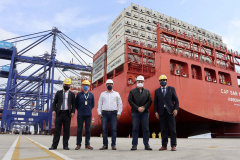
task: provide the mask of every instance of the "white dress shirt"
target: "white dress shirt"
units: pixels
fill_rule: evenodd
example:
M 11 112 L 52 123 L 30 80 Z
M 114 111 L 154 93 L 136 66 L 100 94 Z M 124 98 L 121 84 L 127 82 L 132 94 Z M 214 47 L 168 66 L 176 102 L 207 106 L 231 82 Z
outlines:
M 112 111 L 117 110 L 118 112 L 117 114 L 121 115 L 122 109 L 122 101 L 119 93 L 112 90 L 110 93 L 107 91 L 102 92 L 99 98 L 98 104 L 98 108 L 97 110 L 99 115 L 103 113 L 100 112 L 103 110 L 108 111 Z
M 68 99 L 69 89 L 68 91 L 64 91 L 63 89 L 63 95 L 65 92 L 65 99 L 63 99 L 63 103 L 65 103 L 65 109 L 63 110 L 68 110 Z M 61 109 L 62 111 L 62 107 L 61 105 Z

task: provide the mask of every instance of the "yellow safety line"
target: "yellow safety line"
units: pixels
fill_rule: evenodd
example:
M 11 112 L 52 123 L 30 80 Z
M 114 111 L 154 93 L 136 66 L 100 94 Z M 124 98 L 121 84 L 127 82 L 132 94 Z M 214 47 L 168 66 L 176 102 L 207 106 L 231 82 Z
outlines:
M 17 142 L 17 143 L 12 156 L 12 160 L 19 160 L 20 146 L 20 135 Z
M 37 147 L 41 149 L 45 152 L 47 153 L 52 157 L 58 160 L 64 160 L 64 159 L 57 155 L 47 149 L 46 149 L 41 146 L 37 144 L 33 141 L 25 137 L 27 139 L 37 146 Z M 33 157 L 32 159 L 34 159 Z
M 53 156 L 43 156 L 45 157 L 40 157 L 28 158 L 20 159 L 23 160 L 29 160 L 42 159 L 51 158 Z

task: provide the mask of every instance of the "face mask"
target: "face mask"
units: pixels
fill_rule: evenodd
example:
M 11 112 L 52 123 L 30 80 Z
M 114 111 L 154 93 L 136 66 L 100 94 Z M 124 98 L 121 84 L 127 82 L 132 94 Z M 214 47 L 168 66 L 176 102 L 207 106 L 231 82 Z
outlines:
M 142 88 L 144 86 L 143 83 L 137 83 L 137 87 Z
M 160 85 L 162 86 L 166 86 L 167 84 L 167 82 L 165 81 L 160 81 Z
M 89 87 L 87 86 L 83 86 L 83 90 L 86 91 L 87 91 Z
M 68 86 L 63 86 L 64 90 L 69 90 L 71 88 Z
M 113 87 L 110 85 L 111 86 L 107 86 L 108 91 L 109 90 L 112 90 Z

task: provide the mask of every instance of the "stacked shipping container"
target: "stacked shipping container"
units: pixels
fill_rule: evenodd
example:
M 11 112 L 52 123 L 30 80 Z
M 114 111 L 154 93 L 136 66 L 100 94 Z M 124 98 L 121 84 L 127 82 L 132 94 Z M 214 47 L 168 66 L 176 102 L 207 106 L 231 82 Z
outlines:
M 107 45 L 104 45 L 93 57 L 93 63 L 92 78 L 92 83 L 94 83 L 98 80 L 103 78 L 105 73 L 105 62 L 107 51 Z
M 133 41 L 137 44 L 141 44 L 148 47 L 153 48 L 157 48 L 157 38 L 156 34 L 157 24 L 158 22 L 161 27 L 166 27 L 170 30 L 175 31 L 179 34 L 185 35 L 209 43 L 213 43 L 217 46 L 227 47 L 226 44 L 222 43 L 222 37 L 218 35 L 205 30 L 196 26 L 191 25 L 187 23 L 172 17 L 163 14 L 147 8 L 132 3 L 129 7 L 123 10 L 117 18 L 111 24 L 108 29 L 108 40 L 107 63 L 107 73 L 111 72 L 116 68 L 121 65 L 125 62 L 125 46 L 126 40 Z M 162 49 L 169 49 L 169 46 L 163 44 Z M 183 54 L 190 56 L 190 53 L 185 52 Z
M 175 31 L 180 34 L 191 37 L 198 40 L 207 42 L 209 44 L 213 44 L 218 47 L 226 48 L 227 46 L 222 41 L 222 37 L 214 33 L 209 32 L 204 29 L 192 25 L 177 19 L 147 8 L 131 3 L 129 7 L 123 10 L 111 24 L 108 28 L 108 45 L 106 45 L 95 54 L 93 58 L 93 62 L 92 83 L 93 83 L 104 77 L 105 74 L 108 74 L 118 67 L 122 65 L 125 61 L 125 44 L 127 40 L 135 43 L 141 45 L 151 48 L 157 48 L 157 37 L 156 32 L 157 28 L 157 24 L 170 30 Z M 134 63 L 138 63 L 138 58 L 134 58 L 129 55 L 128 59 Z M 172 49 L 166 44 L 162 44 L 162 48 L 166 50 Z M 188 57 L 192 54 L 185 49 L 183 55 Z M 178 45 L 187 46 L 186 42 L 179 40 Z M 131 48 L 132 52 L 139 53 L 138 49 Z M 144 64 L 153 63 L 148 62 L 143 60 Z M 184 51 L 180 48 L 178 51 L 180 53 Z M 171 38 L 166 36 L 170 42 L 172 41 Z M 107 65 L 105 62 L 105 57 L 107 57 L 106 59 Z M 207 56 L 205 59 L 208 60 Z M 107 66 L 105 69 L 106 64 Z

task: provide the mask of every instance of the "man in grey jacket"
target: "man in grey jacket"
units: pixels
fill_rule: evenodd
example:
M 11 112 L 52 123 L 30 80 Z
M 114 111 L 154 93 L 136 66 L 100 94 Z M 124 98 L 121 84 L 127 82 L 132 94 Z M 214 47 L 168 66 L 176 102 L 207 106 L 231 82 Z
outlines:
M 143 140 L 145 146 L 145 150 L 152 150 L 149 145 L 149 135 L 150 137 L 149 128 L 149 107 L 151 106 L 152 102 L 150 91 L 144 88 L 143 89 L 144 81 L 144 77 L 140 75 L 140 76 L 137 77 L 137 86 L 136 88 L 131 90 L 129 94 L 128 101 L 131 107 L 132 125 L 133 125 L 132 136 L 132 146 L 131 150 L 137 150 L 138 140 L 139 130 L 140 120 L 142 124 Z

